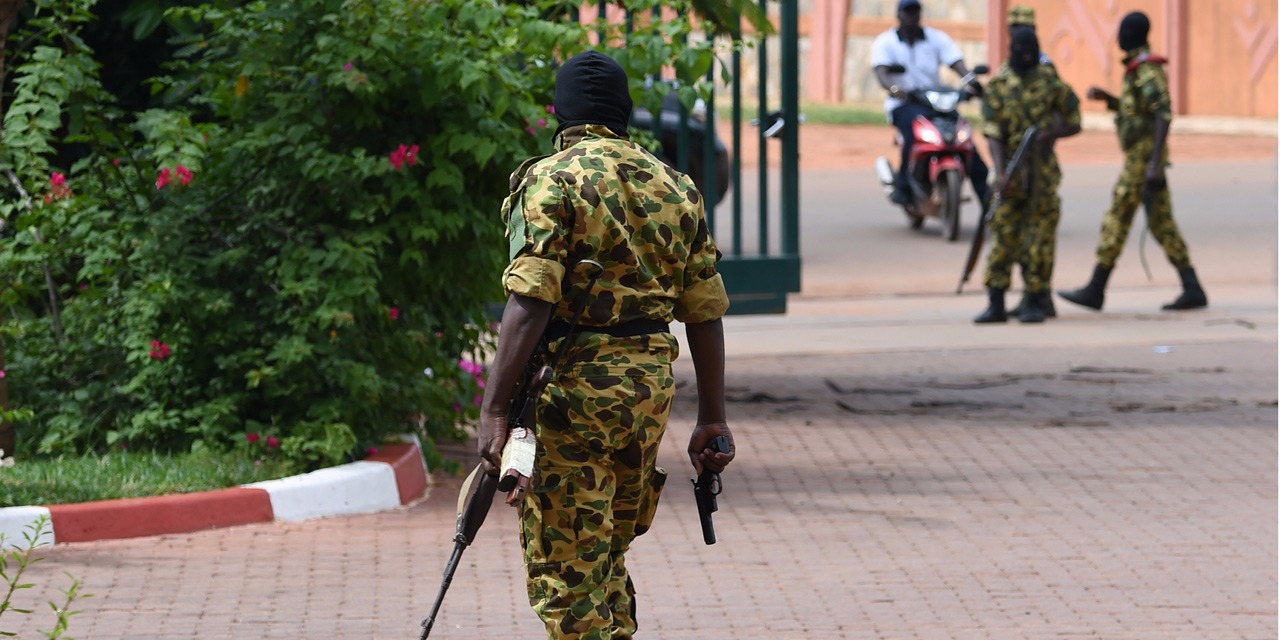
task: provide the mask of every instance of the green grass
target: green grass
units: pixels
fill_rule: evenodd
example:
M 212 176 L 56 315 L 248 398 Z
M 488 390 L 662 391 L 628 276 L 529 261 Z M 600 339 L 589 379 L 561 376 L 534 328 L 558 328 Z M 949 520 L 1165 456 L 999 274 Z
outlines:
M 258 464 L 244 452 L 205 452 L 177 455 L 120 452 L 96 456 L 20 460 L 14 467 L 0 468 L 0 507 L 73 503 L 111 499 L 187 493 L 232 487 L 242 484 L 279 478 L 292 474 L 280 463 L 269 459 Z
M 801 102 L 800 111 L 804 118 L 805 123 L 829 125 L 877 125 L 890 126 L 881 103 L 829 103 Z M 976 125 L 980 120 L 976 101 L 962 106 L 960 111 Z M 754 107 L 755 101 L 748 103 L 744 102 L 744 119 L 748 121 L 757 117 L 758 113 Z M 732 117 L 731 109 L 726 105 L 718 105 L 718 113 L 723 122 Z
M 850 104 L 802 103 L 799 110 L 805 117 L 805 123 L 836 125 L 883 125 L 888 126 L 886 115 L 881 105 Z

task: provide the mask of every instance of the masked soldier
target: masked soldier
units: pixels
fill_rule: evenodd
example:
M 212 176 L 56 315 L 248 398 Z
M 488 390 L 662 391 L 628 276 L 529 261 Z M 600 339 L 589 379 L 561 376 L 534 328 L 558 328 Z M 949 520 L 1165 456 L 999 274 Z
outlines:
M 1011 281 L 1012 264 L 1020 261 L 1027 297 L 1018 316 L 1023 323 L 1043 323 L 1049 295 L 1049 269 L 1052 262 L 1052 243 L 1047 250 L 1039 238 L 1054 233 L 1060 212 L 1058 193 L 1061 175 L 1053 144 L 1059 138 L 1070 136 L 1080 132 L 1079 101 L 1073 90 L 1056 74 L 1042 68 L 1038 38 L 1033 29 L 1021 25 L 1011 30 L 1010 56 L 1007 67 L 989 82 L 983 104 L 984 129 L 998 173 L 995 188 L 1003 200 L 993 212 L 991 227 L 993 242 L 984 279 L 989 295 L 989 307 L 974 320 L 979 324 L 1007 322 L 1004 297 Z M 1039 127 L 1027 157 L 1013 175 L 1006 173 L 1008 156 L 1021 144 L 1026 131 L 1032 125 Z
M 624 557 L 635 537 L 649 528 L 667 472 L 655 465 L 675 390 L 671 367 L 679 346 L 667 323 L 684 321 L 697 379 L 698 418 L 687 447 L 695 473 L 721 471 L 735 457 L 732 436 L 725 421 L 723 317 L 729 302 L 716 267 L 720 255 L 708 231 L 702 198 L 690 178 L 670 168 L 626 136 L 632 109 L 628 78 L 619 63 L 603 53 L 589 51 L 569 59 L 558 71 L 554 97 L 556 154 L 527 162 L 512 177 L 512 192 L 504 206 L 510 261 L 501 278 L 508 297 L 481 409 L 479 451 L 488 472 L 497 474 L 508 433 L 506 417 L 520 375 L 542 338 L 563 357 L 536 410 L 537 455 L 531 489 L 518 504 L 529 601 L 552 639 L 609 640 L 631 638 L 637 629 L 635 592 Z M 588 289 L 572 267 L 588 258 L 605 268 L 597 284 Z M 586 307 L 576 331 L 570 334 L 574 302 L 585 295 Z M 711 452 L 712 439 L 722 435 L 729 439 L 729 453 Z
M 1114 188 L 1112 205 L 1103 218 L 1096 265 L 1090 282 L 1081 289 L 1058 292 L 1062 298 L 1093 310 L 1102 309 L 1106 284 L 1122 250 L 1139 204 L 1144 204 L 1149 228 L 1178 272 L 1183 290 L 1177 299 L 1163 306 L 1163 310 L 1188 310 L 1207 306 L 1207 297 L 1199 282 L 1187 249 L 1173 216 L 1171 201 L 1164 172 L 1168 162 L 1166 143 L 1172 117 L 1167 76 L 1162 66 L 1167 60 L 1151 53 L 1148 43 L 1149 19 L 1142 12 L 1133 12 L 1123 17 L 1118 34 L 1119 47 L 1126 52 L 1123 61 L 1126 69 L 1122 92 L 1118 98 L 1097 87 L 1089 89 L 1088 98 L 1106 102 L 1108 109 L 1114 111 L 1118 137 L 1125 156 L 1124 168 Z
M 1057 222 L 1045 229 L 1046 233 L 1034 237 L 1038 250 L 1047 262 L 1044 269 L 1047 276 L 1047 282 L 1051 283 L 1056 253 Z M 1035 31 L 1035 8 L 1025 5 L 1015 5 L 1010 7 L 1007 16 L 1007 25 L 1010 37 L 1018 28 L 1028 28 Z M 1057 71 L 1048 55 L 1041 50 L 1039 61 L 1041 73 L 1057 75 Z M 1044 296 L 1040 300 L 1045 303 L 1043 311 L 1046 318 L 1053 318 L 1057 316 L 1052 296 Z M 1023 297 L 1017 306 L 1010 311 L 1010 315 L 1020 316 L 1027 303 L 1028 296 L 1024 288 Z M 1008 60 L 1001 67 L 1000 72 L 1005 72 L 1008 68 Z M 1060 210 L 1052 214 L 1055 220 L 1060 220 Z M 1018 262 L 1022 263 L 1029 257 L 1023 256 Z

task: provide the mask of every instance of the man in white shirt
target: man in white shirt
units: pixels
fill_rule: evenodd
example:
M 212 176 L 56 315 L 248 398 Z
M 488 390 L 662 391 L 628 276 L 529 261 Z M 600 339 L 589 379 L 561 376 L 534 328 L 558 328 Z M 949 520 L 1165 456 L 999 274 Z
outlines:
M 963 60 L 963 54 L 952 38 L 942 31 L 921 25 L 921 5 L 919 0 L 900 0 L 898 8 L 899 27 L 880 34 L 872 44 L 872 64 L 878 80 L 889 94 L 885 101 L 885 108 L 889 119 L 901 132 L 903 139 L 896 188 L 891 199 L 898 204 L 906 204 L 910 199 L 907 183 L 906 167 L 914 140 L 912 123 L 917 116 L 930 114 L 929 107 L 906 99 L 912 89 L 935 87 L 942 84 L 939 72 L 940 66 L 948 66 L 963 77 L 970 72 Z M 987 204 L 988 188 L 987 184 L 988 168 L 975 148 L 969 170 L 974 189 L 985 211 Z M 902 65 L 906 71 L 892 74 L 888 68 L 893 65 Z M 974 81 L 969 90 L 981 96 L 981 85 Z

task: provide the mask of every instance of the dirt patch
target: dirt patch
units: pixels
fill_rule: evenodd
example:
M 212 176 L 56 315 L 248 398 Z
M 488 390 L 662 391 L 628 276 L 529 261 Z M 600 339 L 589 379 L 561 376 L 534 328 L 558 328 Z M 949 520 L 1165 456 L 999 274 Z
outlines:
M 830 169 L 871 167 L 879 155 L 897 156 L 892 126 L 804 124 L 800 130 L 801 169 Z M 1277 156 L 1277 138 L 1267 136 L 1175 133 L 1170 136 L 1170 148 L 1175 160 L 1270 160 Z M 1105 163 L 1119 163 L 1122 157 L 1114 132 L 1089 130 L 1058 143 L 1059 160 L 1066 164 Z M 754 137 L 745 139 L 741 155 L 744 168 L 758 166 L 759 146 Z M 768 150 L 770 166 L 778 166 L 781 142 L 771 141 Z M 977 143 L 985 159 L 990 157 L 985 140 L 979 139 Z M 727 126 L 721 125 L 722 138 L 729 141 L 731 134 Z

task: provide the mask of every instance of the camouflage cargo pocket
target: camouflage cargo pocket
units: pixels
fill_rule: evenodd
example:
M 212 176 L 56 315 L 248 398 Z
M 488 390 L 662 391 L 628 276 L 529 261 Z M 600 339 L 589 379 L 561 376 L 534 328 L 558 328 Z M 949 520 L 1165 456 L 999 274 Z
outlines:
M 635 529 L 635 536 L 641 535 L 649 530 L 655 516 L 661 492 L 667 479 L 667 471 L 660 467 L 655 467 L 654 472 L 651 476 L 648 485 L 641 496 Z

